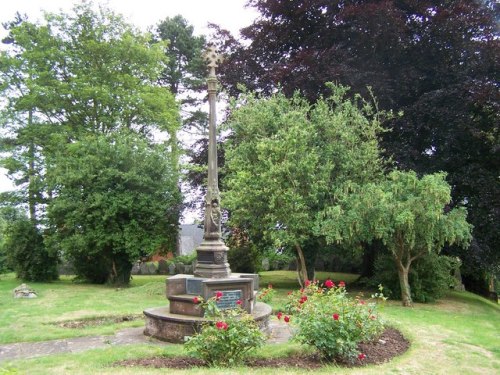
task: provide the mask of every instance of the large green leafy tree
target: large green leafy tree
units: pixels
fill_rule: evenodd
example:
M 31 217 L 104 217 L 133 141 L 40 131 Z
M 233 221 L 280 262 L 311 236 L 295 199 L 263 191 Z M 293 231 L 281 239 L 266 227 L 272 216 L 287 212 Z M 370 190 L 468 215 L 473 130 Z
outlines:
M 149 36 L 136 31 L 119 16 L 104 8 L 95 11 L 89 1 L 75 6 L 71 14 L 47 14 L 44 25 L 36 25 L 20 18 L 9 25 L 8 48 L 2 52 L 0 62 L 2 82 L 1 88 L 7 101 L 2 104 L 3 125 L 6 130 L 2 139 L 3 150 L 10 153 L 3 161 L 11 177 L 28 192 L 31 212 L 35 212 L 34 205 L 51 193 L 44 190 L 43 172 L 49 168 L 50 156 L 63 143 L 74 140 L 89 133 L 109 133 L 122 128 L 127 128 L 148 136 L 155 131 L 164 131 L 175 141 L 180 122 L 174 96 L 166 89 L 156 84 L 166 62 L 162 43 L 151 44 Z
M 201 179 L 200 174 L 207 174 L 200 171 L 195 165 L 206 166 L 207 158 L 200 160 L 197 156 L 199 150 L 203 153 L 207 150 L 206 143 L 198 139 L 207 132 L 208 118 L 207 113 L 200 109 L 206 99 L 206 89 L 205 78 L 207 74 L 206 64 L 202 58 L 206 44 L 204 36 L 194 36 L 194 29 L 183 16 L 178 15 L 172 18 L 168 17 L 159 23 L 156 27 L 155 37 L 167 43 L 165 51 L 168 61 L 160 77 L 160 85 L 168 87 L 175 96 L 180 105 L 182 121 L 182 131 L 179 138 L 185 152 L 191 161 L 187 173 L 187 182 L 191 188 L 189 196 L 193 198 L 186 204 L 193 208 L 201 202 L 201 194 L 193 194 L 202 184 L 198 181 Z
M 240 44 L 222 30 L 218 35 L 229 55 L 221 72 L 226 86 L 233 94 L 238 92 L 237 83 L 243 83 L 250 89 L 270 93 L 279 85 L 289 97 L 299 88 L 310 100 L 316 100 L 324 91 L 324 82 L 333 81 L 351 86 L 355 92 L 364 93 L 367 85 L 372 86 L 382 108 L 402 111 L 404 115 L 384 124 L 393 130 L 385 134 L 383 145 L 394 158 L 400 168 L 413 169 L 420 174 L 446 171 L 448 181 L 452 187 L 452 205 L 466 204 L 474 230 L 470 253 L 453 253 L 462 257 L 467 275 L 478 275 L 484 271 L 498 274 L 500 265 L 499 236 L 500 211 L 498 173 L 500 164 L 498 122 L 500 95 L 498 86 L 500 54 L 500 40 L 498 32 L 498 2 L 487 0 L 456 0 L 448 1 L 426 0 L 314 0 L 305 2 L 300 0 L 251 0 L 250 4 L 258 9 L 260 16 L 253 24 L 241 30 L 248 43 Z
M 171 155 L 163 146 L 153 145 L 131 131 L 122 131 L 113 134 L 89 136 L 68 145 L 57 155 L 55 166 L 49 173 L 49 180 L 54 196 L 48 209 L 50 222 L 49 243 L 74 263 L 77 275 L 93 282 L 125 284 L 129 282 L 132 264 L 140 257 L 160 249 L 175 247 L 177 220 L 180 199 L 177 187 L 177 172 L 172 168 Z
M 57 174 L 60 169 L 58 164 L 65 161 L 58 156 L 60 150 L 90 136 L 110 135 L 124 129 L 137 133 L 152 143 L 154 134 L 162 133 L 167 135 L 166 152 L 173 152 L 168 159 L 172 164 L 172 171 L 176 170 L 178 164 L 177 141 L 176 133 L 180 126 L 180 118 L 175 98 L 169 90 L 158 85 L 158 81 L 167 61 L 163 43 L 151 43 L 151 36 L 139 32 L 110 10 L 101 7 L 95 11 L 93 4 L 85 1 L 75 6 L 70 14 L 46 14 L 44 24 L 34 24 L 20 17 L 8 25 L 9 35 L 5 40 L 8 48 L 0 56 L 1 89 L 5 99 L 2 103 L 2 149 L 5 153 L 1 164 L 8 169 L 9 176 L 16 181 L 24 195 L 20 203 L 29 203 L 31 221 L 35 229 L 53 227 L 54 223 L 44 215 L 52 203 L 52 198 L 62 193 L 60 185 L 53 191 L 46 178 L 48 173 Z M 45 220 L 42 227 L 39 220 Z M 174 226 L 170 231 L 177 231 Z M 178 213 L 181 207 L 177 204 Z
M 445 180 L 445 173 L 428 175 L 419 179 L 414 172 L 392 171 L 384 181 L 356 186 L 351 186 L 351 191 L 339 197 L 338 204 L 327 208 L 319 215 L 318 228 L 319 233 L 325 235 L 328 242 L 355 242 L 379 239 L 386 245 L 394 260 L 398 273 L 403 305 L 412 306 L 409 278 L 409 272 L 413 262 L 431 252 L 439 253 L 446 244 L 458 244 L 466 247 L 471 239 L 471 225 L 466 222 L 466 210 L 462 208 L 449 208 L 451 187 Z
M 299 277 L 301 281 L 313 278 L 315 257 L 324 245 L 323 237 L 315 235 L 314 228 L 317 213 L 336 201 L 336 194 L 341 192 L 347 185 L 354 182 L 362 184 L 381 177 L 383 169 L 377 138 L 381 130 L 379 116 L 369 104 L 361 101 L 357 96 L 355 101 L 346 98 L 347 89 L 330 85 L 333 94 L 312 106 L 298 94 L 289 99 L 279 92 L 268 99 L 259 99 L 252 95 L 244 95 L 235 105 L 227 124 L 232 133 L 226 144 L 226 169 L 224 203 L 230 210 L 232 224 L 247 231 L 252 239 L 263 237 L 276 248 L 292 248 L 296 253 L 299 266 Z

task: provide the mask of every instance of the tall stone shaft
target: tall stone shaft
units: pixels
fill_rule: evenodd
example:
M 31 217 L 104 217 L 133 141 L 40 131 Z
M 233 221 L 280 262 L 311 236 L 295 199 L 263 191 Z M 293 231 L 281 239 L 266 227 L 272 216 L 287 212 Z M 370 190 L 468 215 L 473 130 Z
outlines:
M 197 264 L 194 271 L 194 275 L 199 277 L 218 278 L 225 278 L 231 275 L 230 267 L 227 261 L 227 253 L 228 249 L 222 240 L 221 225 L 221 219 L 220 196 L 218 184 L 217 147 L 216 124 L 216 107 L 217 79 L 215 73 L 215 69 L 221 61 L 221 57 L 217 53 L 214 47 L 210 47 L 204 55 L 208 63 L 210 70 L 207 80 L 209 105 L 209 134 L 208 157 L 208 168 L 207 191 L 205 199 L 204 238 L 197 250 Z

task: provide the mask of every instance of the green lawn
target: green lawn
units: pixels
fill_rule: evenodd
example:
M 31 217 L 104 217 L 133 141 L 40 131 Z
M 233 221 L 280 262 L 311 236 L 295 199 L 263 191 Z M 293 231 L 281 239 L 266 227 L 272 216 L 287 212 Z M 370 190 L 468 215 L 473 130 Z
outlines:
M 409 352 L 387 364 L 359 369 L 348 369 L 327 367 L 313 373 L 332 374 L 500 374 L 500 307 L 478 296 L 465 292 L 452 292 L 445 298 L 434 304 L 417 304 L 412 308 L 403 308 L 397 301 L 388 301 L 382 311 L 384 318 L 392 325 L 400 329 L 413 343 Z M 39 298 L 31 300 L 16 300 L 12 298 L 12 290 L 20 283 L 11 276 L 0 277 L 0 342 L 33 341 L 82 335 L 109 334 L 123 327 L 144 324 L 140 321 L 75 330 L 54 326 L 47 323 L 106 315 L 137 314 L 147 307 L 160 306 L 166 303 L 164 295 L 164 277 L 136 277 L 130 288 L 121 289 L 72 283 L 68 278 L 54 283 L 33 283 L 29 284 L 39 293 Z M 303 369 L 254 369 L 240 368 L 227 370 L 215 369 L 195 369 L 184 371 L 110 367 L 113 362 L 121 359 L 165 355 L 185 354 L 181 345 L 159 347 L 153 344 L 117 346 L 75 354 L 62 354 L 27 360 L 4 362 L 0 364 L 0 374 L 158 374 L 162 373 L 189 374 L 305 374 Z M 278 293 L 272 304 L 276 311 L 285 300 L 287 292 L 295 286 L 295 276 L 293 272 L 264 272 L 261 278 L 261 287 L 271 282 Z M 304 352 L 303 348 L 294 343 L 268 345 L 258 352 L 259 356 L 281 356 Z M 318 274 L 320 281 L 330 277 L 336 281 L 343 280 L 348 284 L 356 279 L 354 275 Z
M 105 334 L 112 334 L 118 329 L 133 326 L 143 326 L 143 321 L 139 320 L 123 323 L 77 329 L 62 328 L 54 324 L 70 320 L 86 319 L 104 316 L 116 316 L 142 314 L 143 310 L 148 307 L 161 306 L 166 304 L 165 291 L 165 276 L 140 276 L 133 279 L 131 287 L 127 288 L 114 288 L 100 285 L 78 284 L 72 283 L 71 278 L 63 277 L 60 281 L 49 283 L 27 283 L 39 294 L 37 299 L 13 299 L 12 290 L 19 285 L 20 281 L 11 274 L 0 276 L 0 344 L 25 341 L 40 341 L 61 338 Z

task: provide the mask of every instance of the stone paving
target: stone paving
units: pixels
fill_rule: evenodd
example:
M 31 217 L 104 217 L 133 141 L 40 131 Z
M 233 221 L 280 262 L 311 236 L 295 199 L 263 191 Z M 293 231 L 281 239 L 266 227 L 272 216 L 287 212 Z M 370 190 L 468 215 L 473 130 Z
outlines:
M 10 360 L 25 358 L 30 358 L 61 353 L 75 353 L 91 349 L 104 348 L 115 345 L 123 345 L 145 343 L 160 345 L 172 345 L 143 335 L 144 327 L 123 329 L 114 335 L 106 335 L 63 339 L 40 342 L 28 343 L 17 343 L 0 345 L 0 362 Z M 292 334 L 291 329 L 288 325 L 275 319 L 271 318 L 269 325 L 270 335 L 268 339 L 268 343 L 282 343 L 288 341 Z

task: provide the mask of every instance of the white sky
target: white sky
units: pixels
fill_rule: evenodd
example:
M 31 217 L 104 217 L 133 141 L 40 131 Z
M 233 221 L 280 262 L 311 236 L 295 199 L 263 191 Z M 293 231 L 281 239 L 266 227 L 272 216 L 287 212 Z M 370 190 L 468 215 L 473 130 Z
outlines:
M 128 22 L 140 28 L 144 31 L 150 26 L 156 25 L 167 17 L 172 17 L 178 14 L 182 15 L 190 24 L 194 26 L 195 34 L 208 34 L 207 23 L 215 23 L 237 35 L 239 30 L 243 27 L 250 25 L 257 16 L 257 12 L 252 8 L 245 8 L 246 0 L 106 0 L 94 0 L 95 4 L 101 3 L 118 13 L 122 14 Z M 74 0 L 0 0 L 0 23 L 13 20 L 16 11 L 28 15 L 29 21 L 43 21 L 43 11 L 59 13 L 60 9 L 65 12 L 70 11 L 74 4 L 79 2 Z M 14 187 L 5 175 L 5 170 L 0 167 L 0 192 L 10 190 Z M 5 30 L 0 26 L 0 37 L 5 36 Z

